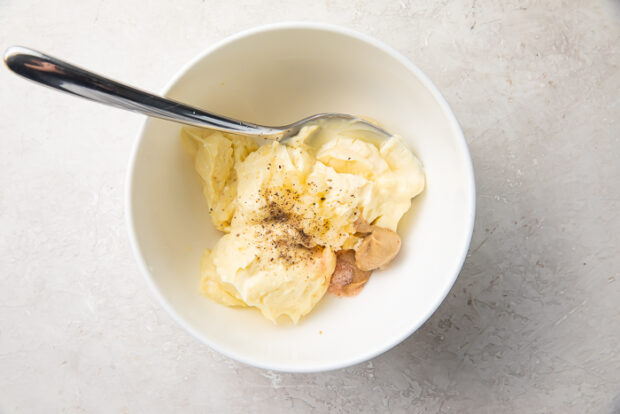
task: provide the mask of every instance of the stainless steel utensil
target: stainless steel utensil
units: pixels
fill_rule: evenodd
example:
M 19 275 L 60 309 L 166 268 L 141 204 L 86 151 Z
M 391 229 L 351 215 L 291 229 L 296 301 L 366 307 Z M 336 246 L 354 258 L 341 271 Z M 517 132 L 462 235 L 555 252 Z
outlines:
M 209 112 L 136 89 L 85 70 L 63 61 L 28 48 L 13 45 L 7 49 L 4 55 L 5 65 L 14 72 L 26 78 L 50 87 L 97 102 L 159 118 L 195 126 L 218 130 L 231 133 L 256 136 L 271 140 L 282 141 L 297 134 L 304 125 L 326 119 L 344 119 L 370 129 L 387 137 L 392 136 L 387 131 L 371 123 L 352 115 L 336 113 L 326 113 L 316 114 L 284 126 L 265 126 L 242 121 Z

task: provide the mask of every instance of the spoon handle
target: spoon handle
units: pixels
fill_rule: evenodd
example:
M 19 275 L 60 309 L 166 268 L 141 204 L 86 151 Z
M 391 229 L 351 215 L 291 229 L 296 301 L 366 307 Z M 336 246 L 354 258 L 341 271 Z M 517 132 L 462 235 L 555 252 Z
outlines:
M 103 77 L 60 60 L 28 48 L 17 46 L 12 46 L 7 49 L 4 56 L 4 60 L 8 68 L 14 72 L 26 78 L 53 88 L 94 101 L 154 117 L 173 121 L 195 126 L 209 128 L 227 132 L 259 136 L 265 136 L 277 134 L 281 130 L 244 122 L 208 112 L 168 99 L 145 92 Z

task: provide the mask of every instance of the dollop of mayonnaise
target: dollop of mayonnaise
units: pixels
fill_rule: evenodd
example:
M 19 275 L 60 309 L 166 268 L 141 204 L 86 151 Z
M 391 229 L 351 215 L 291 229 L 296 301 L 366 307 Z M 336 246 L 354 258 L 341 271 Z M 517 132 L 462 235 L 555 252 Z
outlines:
M 227 306 L 246 306 L 258 308 L 265 317 L 275 322 L 284 317 L 296 323 L 302 316 L 310 312 L 326 293 L 337 262 L 336 251 L 361 249 L 373 254 L 385 250 L 381 231 L 375 232 L 375 239 L 364 237 L 358 232 L 356 223 L 365 222 L 391 233 L 395 232 L 399 221 L 411 206 L 411 199 L 424 190 L 424 175 L 421 163 L 396 135 L 387 139 L 368 139 L 367 130 L 363 135 L 349 123 L 341 121 L 326 121 L 320 124 L 304 127 L 298 135 L 284 144 L 271 142 L 259 147 L 251 138 L 192 128 L 183 128 L 182 140 L 195 159 L 195 168 L 202 180 L 211 218 L 216 228 L 226 233 L 211 249 L 205 251 L 201 265 L 201 292 L 213 300 Z M 390 260 L 398 250 L 391 249 Z

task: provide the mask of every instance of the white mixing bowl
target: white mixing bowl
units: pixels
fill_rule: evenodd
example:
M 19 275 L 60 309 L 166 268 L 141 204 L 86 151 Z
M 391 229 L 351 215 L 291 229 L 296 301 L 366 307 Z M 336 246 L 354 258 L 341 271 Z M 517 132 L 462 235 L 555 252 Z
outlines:
M 472 164 L 462 132 L 450 108 L 430 80 L 412 63 L 389 47 L 365 35 L 334 26 L 306 23 L 288 23 L 261 27 L 235 35 L 211 47 L 181 69 L 164 90 L 166 96 L 231 117 L 269 125 L 285 124 L 318 112 L 340 112 L 372 117 L 388 130 L 401 135 L 425 166 L 427 186 L 397 228 L 402 238 L 402 251 L 386 271 L 376 271 L 359 296 L 340 299 L 327 294 L 317 307 L 297 325 L 275 325 L 253 309 L 235 309 L 216 304 L 199 294 L 199 264 L 203 249 L 212 247 L 221 234 L 212 226 L 192 159 L 183 149 L 179 137 L 181 125 L 155 119 L 147 119 L 135 145 L 128 176 L 127 215 L 132 245 L 143 273 L 164 307 L 181 326 L 208 346 L 236 360 L 263 368 L 294 372 L 312 372 L 335 369 L 365 361 L 395 346 L 419 328 L 438 307 L 455 281 L 465 258 L 473 229 L 475 193 Z

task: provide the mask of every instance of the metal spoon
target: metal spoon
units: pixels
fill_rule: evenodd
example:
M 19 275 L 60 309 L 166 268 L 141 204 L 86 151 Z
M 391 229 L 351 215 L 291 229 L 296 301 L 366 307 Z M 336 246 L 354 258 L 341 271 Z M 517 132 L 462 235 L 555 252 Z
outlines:
M 313 115 L 288 125 L 280 126 L 265 126 L 242 121 L 198 109 L 173 100 L 154 95 L 117 82 L 85 70 L 58 59 L 28 48 L 13 45 L 7 49 L 4 55 L 4 60 L 7 67 L 17 74 L 50 87 L 97 102 L 159 118 L 196 126 L 232 133 L 262 137 L 266 139 L 281 141 L 296 135 L 304 125 L 326 119 L 343 119 L 367 128 L 389 137 L 390 133 L 371 123 L 352 115 L 336 113 L 325 113 Z

